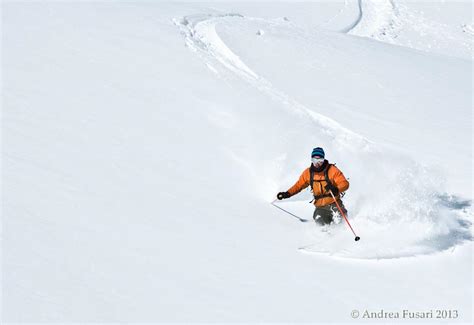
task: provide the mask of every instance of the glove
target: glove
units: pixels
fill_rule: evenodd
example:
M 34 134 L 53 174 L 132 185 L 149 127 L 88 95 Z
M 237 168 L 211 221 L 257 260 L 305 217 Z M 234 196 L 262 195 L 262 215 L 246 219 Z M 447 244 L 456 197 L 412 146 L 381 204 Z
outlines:
M 327 192 L 332 191 L 332 192 L 334 196 L 338 196 L 339 194 L 339 189 L 335 186 L 331 185 L 333 184 L 327 184 L 325 188 Z
M 286 199 L 292 196 L 287 192 L 279 192 L 277 195 L 277 199 L 279 200 Z

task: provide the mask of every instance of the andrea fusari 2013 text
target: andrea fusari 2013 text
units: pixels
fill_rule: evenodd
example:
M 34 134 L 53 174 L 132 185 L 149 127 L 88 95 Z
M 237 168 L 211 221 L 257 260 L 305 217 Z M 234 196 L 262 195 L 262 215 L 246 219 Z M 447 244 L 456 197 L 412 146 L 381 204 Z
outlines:
M 405 309 L 400 311 L 386 311 L 382 309 L 378 311 L 373 311 L 365 310 L 363 313 L 361 318 L 370 319 L 434 319 L 455 319 L 459 317 L 458 310 L 439 309 L 435 309 L 422 311 L 416 310 L 409 310 Z

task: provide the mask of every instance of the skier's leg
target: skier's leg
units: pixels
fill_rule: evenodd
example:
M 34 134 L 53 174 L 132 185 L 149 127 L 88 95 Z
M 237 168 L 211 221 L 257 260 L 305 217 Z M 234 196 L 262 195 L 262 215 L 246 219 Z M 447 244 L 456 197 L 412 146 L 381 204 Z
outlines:
M 338 202 L 339 206 L 342 210 L 345 215 L 347 216 L 347 210 L 344 205 L 342 201 L 342 200 L 339 199 Z M 336 207 L 337 209 L 337 206 Z
M 343 218 L 336 204 L 337 203 L 332 203 L 327 207 L 329 207 L 333 214 L 333 218 L 335 216 L 342 219 Z M 347 216 L 347 210 L 343 204 L 344 203 L 340 200 L 338 200 L 339 207 L 340 207 L 343 213 Z
M 313 218 L 317 224 L 323 225 L 327 225 L 331 223 L 333 220 L 333 213 L 330 207 L 328 206 L 324 206 L 322 207 L 316 207 L 316 208 L 313 214 Z

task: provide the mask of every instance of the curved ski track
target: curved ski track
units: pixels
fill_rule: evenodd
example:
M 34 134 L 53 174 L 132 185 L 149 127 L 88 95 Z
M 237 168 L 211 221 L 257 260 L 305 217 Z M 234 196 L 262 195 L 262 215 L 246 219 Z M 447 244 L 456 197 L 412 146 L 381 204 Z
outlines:
M 214 72 L 217 72 L 211 65 L 216 61 L 242 79 L 248 82 L 253 86 L 274 99 L 278 101 L 291 110 L 304 117 L 308 117 L 316 123 L 318 128 L 324 130 L 324 133 L 341 145 L 347 147 L 352 147 L 356 146 L 361 150 L 373 150 L 373 143 L 364 137 L 344 127 L 336 121 L 326 116 L 312 110 L 292 98 L 282 91 L 276 88 L 267 80 L 260 76 L 240 59 L 225 43 L 218 35 L 216 29 L 216 25 L 221 22 L 230 21 L 237 19 L 241 20 L 265 22 L 271 24 L 276 24 L 276 22 L 259 18 L 245 17 L 239 14 L 224 14 L 220 15 L 212 14 L 198 14 L 172 20 L 180 29 L 185 38 L 186 45 L 194 52 L 198 53 L 210 69 Z

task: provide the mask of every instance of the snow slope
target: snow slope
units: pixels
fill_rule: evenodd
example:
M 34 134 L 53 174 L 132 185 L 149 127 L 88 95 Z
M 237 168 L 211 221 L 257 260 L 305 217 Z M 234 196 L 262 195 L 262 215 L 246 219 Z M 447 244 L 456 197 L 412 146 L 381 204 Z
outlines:
M 263 321 L 280 322 L 353 321 L 350 311 L 457 309 L 460 316 L 455 321 L 472 321 L 472 142 L 471 81 L 472 59 L 465 54 L 473 47 L 471 38 L 426 36 L 415 30 L 394 35 L 383 31 L 392 7 L 405 8 L 396 26 L 409 25 L 418 8 L 410 3 L 359 1 L 333 3 L 259 3 L 3 3 L 3 114 L 2 321 L 52 322 Z M 344 199 L 352 224 L 363 240 L 356 243 L 343 221 L 325 233 L 310 223 L 301 223 L 269 205 L 276 193 L 291 186 L 308 163 L 312 147 L 321 145 L 350 179 L 351 187 Z M 312 212 L 308 191 L 278 205 L 309 219 Z M 436 25 L 439 31 L 451 32 L 446 24 L 469 24 L 448 3 L 437 7 L 453 19 Z
M 472 22 L 472 6 L 466 1 L 421 1 L 401 0 L 397 1 L 389 0 L 367 0 L 360 1 L 361 21 L 349 32 L 354 35 L 369 37 L 382 41 L 434 53 L 468 59 L 472 58 L 473 43 Z

